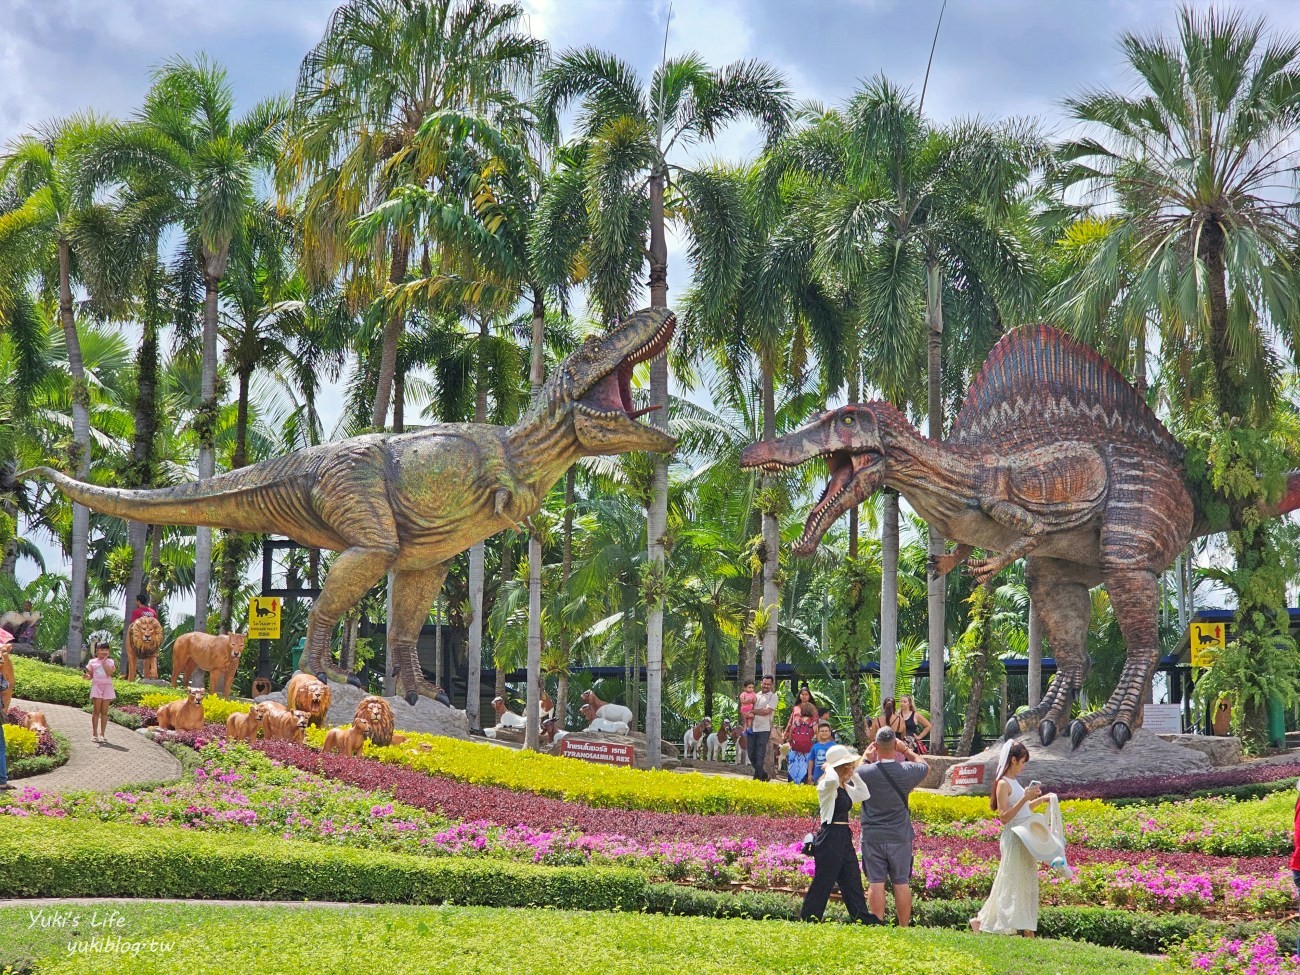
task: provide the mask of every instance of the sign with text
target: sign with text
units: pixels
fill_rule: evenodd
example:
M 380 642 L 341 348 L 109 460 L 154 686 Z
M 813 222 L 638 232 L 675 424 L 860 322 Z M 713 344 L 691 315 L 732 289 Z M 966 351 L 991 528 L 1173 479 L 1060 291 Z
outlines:
M 969 787 L 983 784 L 985 775 L 985 767 L 982 763 L 953 766 L 951 785 L 955 787 Z
M 1183 734 L 1182 704 L 1173 704 L 1145 704 L 1143 710 L 1142 728 L 1155 734 Z
M 1224 647 L 1226 640 L 1226 627 L 1224 623 L 1194 622 L 1189 625 L 1190 662 L 1193 667 L 1204 668 L 1212 666 L 1217 652 Z
M 560 754 L 565 757 L 574 758 L 600 763 L 626 767 L 635 767 L 635 747 L 629 744 L 610 742 L 598 742 L 586 740 L 575 740 L 567 737 L 561 741 Z
M 281 634 L 281 600 L 277 597 L 258 596 L 250 598 L 248 628 L 247 635 L 249 639 L 279 639 Z

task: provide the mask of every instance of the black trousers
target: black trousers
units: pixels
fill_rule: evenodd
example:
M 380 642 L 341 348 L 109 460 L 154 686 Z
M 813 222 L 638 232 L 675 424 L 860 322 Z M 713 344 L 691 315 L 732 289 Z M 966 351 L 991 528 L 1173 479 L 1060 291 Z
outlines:
M 771 731 L 758 732 L 752 731 L 748 740 L 748 753 L 753 769 L 753 779 L 767 782 L 766 761 Z
M 801 920 L 821 920 L 831 892 L 838 885 L 845 906 L 852 920 L 865 923 L 879 923 L 869 913 L 863 887 L 861 873 L 850 830 L 847 825 L 831 825 L 829 834 L 818 847 L 814 857 L 815 873 L 810 887 L 805 896 L 801 911 Z

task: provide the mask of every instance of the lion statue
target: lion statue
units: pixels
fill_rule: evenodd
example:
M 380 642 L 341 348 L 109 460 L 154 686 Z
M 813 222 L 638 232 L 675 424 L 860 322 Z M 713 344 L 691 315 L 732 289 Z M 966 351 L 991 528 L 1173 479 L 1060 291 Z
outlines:
M 157 657 L 164 640 L 164 631 L 158 618 L 153 616 L 141 616 L 129 625 L 127 636 L 127 653 L 135 658 L 130 663 L 138 662 L 145 679 L 158 679 Z M 128 668 L 134 673 L 135 666 Z
M 394 733 L 394 716 L 391 706 L 384 698 L 374 695 L 368 695 L 359 702 L 352 722 L 364 721 L 369 725 L 368 739 L 377 746 L 386 746 L 393 743 Z
M 327 685 L 321 682 L 312 675 L 301 672 L 293 674 L 285 689 L 287 707 L 303 711 L 309 714 L 313 725 L 322 728 L 326 727 L 326 718 L 331 702 L 331 692 Z
M 177 637 L 173 645 L 173 663 L 171 686 L 175 687 L 180 676 L 191 679 L 196 668 L 208 672 L 212 694 L 222 696 L 222 687 L 224 683 L 224 696 L 230 697 L 234 678 L 241 656 L 246 644 L 246 635 L 237 633 L 215 636 L 200 632 L 190 632 Z

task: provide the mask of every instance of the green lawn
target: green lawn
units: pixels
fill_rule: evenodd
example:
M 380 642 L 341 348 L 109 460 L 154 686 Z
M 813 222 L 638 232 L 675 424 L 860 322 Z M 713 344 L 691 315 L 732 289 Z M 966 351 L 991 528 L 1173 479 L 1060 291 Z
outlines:
M 424 975 L 433 970 L 465 975 L 633 975 L 656 972 L 674 975 L 751 975 L 756 971 L 829 975 L 836 972 L 924 973 L 928 975 L 1140 975 L 1152 971 L 1152 960 L 1133 953 L 1068 942 L 1034 941 L 931 930 L 866 929 L 837 925 L 798 927 L 780 922 L 720 920 L 606 912 L 446 907 L 226 907 L 199 903 L 175 904 L 118 901 L 43 907 L 45 919 L 79 917 L 78 927 L 43 926 L 33 920 L 36 908 L 0 908 L 0 968 L 11 964 L 18 972 L 219 975 L 242 972 L 274 973 Z

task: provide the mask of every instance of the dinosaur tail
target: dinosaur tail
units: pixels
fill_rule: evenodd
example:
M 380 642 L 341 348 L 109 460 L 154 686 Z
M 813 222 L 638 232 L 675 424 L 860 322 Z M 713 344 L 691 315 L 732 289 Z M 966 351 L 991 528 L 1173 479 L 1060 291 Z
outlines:
M 1277 517 L 1300 508 L 1300 470 L 1291 470 L 1286 473 L 1286 487 L 1280 499 L 1275 504 L 1261 506 L 1266 517 Z
M 18 474 L 18 480 L 36 477 L 52 482 L 71 500 L 95 511 L 125 519 L 153 524 L 200 526 L 255 532 L 285 533 L 279 515 L 308 515 L 307 495 L 300 475 L 314 472 L 282 470 L 292 456 L 221 475 L 205 481 L 158 489 L 134 490 L 103 487 L 80 481 L 48 467 L 36 467 Z

